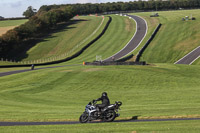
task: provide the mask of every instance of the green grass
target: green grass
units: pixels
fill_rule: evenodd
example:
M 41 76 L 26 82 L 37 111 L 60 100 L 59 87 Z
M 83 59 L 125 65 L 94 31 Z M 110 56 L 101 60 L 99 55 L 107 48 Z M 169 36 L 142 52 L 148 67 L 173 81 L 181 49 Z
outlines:
M 200 65 L 200 58 L 198 58 L 195 62 L 191 63 L 194 65 Z
M 1 87 L 0 92 L 0 121 L 54 121 L 77 120 L 83 111 L 85 106 L 90 100 L 98 98 L 103 91 L 107 91 L 112 104 L 115 100 L 119 100 L 123 102 L 120 118 L 130 118 L 133 116 L 139 116 L 139 119 L 146 118 L 190 117 L 199 117 L 200 104 L 199 88 L 200 84 L 199 80 L 200 76 L 200 71 L 199 66 L 171 65 L 161 64 L 157 64 L 154 66 L 106 66 L 102 67 L 86 66 L 71 66 L 59 68 L 33 71 L 8 76 L 0 78 Z
M 14 26 L 18 26 L 22 24 L 23 24 L 29 20 L 27 19 L 23 19 L 21 20 L 10 20 L 0 21 L 0 27 L 5 27 Z
M 200 14 L 199 16 L 200 10 L 182 10 L 180 11 L 166 11 L 158 12 L 160 16 L 158 18 L 162 26 L 155 38 L 145 51 L 142 57 L 143 57 L 142 60 L 144 60 L 148 62 L 161 63 L 174 63 L 185 55 L 190 52 L 199 45 L 200 41 L 199 36 L 200 36 L 200 32 L 197 27 L 199 27 L 200 23 Z M 190 16 L 191 14 L 198 20 L 192 21 L 182 21 L 182 18 L 186 16 Z M 148 17 L 153 13 L 149 12 L 147 13 L 143 13 L 141 14 L 147 17 Z
M 18 63 L 6 61 L 0 61 L 0 65 L 13 65 L 18 64 Z
M 64 133 L 68 132 L 73 133 L 80 133 L 78 132 L 85 133 L 94 133 L 98 132 L 107 133 L 120 133 L 118 132 L 125 133 L 138 133 L 136 132 L 143 133 L 151 132 L 180 133 L 189 133 L 187 132 L 194 133 L 199 132 L 200 128 L 199 123 L 200 125 L 200 121 L 194 121 L 176 121 L 156 122 L 136 122 L 130 123 L 132 122 L 124 123 L 113 123 L 89 124 L 61 125 L 52 125 L 46 126 L 48 125 L 42 126 L 22 126 L 4 127 L 0 127 L 1 132 L 4 133 L 13 132 L 17 133 L 36 132 L 48 133 L 55 132 Z

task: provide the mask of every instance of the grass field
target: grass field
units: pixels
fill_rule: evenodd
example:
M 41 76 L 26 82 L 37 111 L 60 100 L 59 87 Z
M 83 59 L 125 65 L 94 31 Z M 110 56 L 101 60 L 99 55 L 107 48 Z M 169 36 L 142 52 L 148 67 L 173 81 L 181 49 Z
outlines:
M 168 121 L 164 122 L 140 122 L 134 123 L 136 122 L 130 123 L 131 122 L 125 123 L 109 123 L 93 124 L 63 125 L 57 125 L 51 126 L 53 125 L 47 126 L 22 126 L 4 127 L 0 127 L 1 132 L 4 133 L 13 132 L 17 133 L 36 132 L 50 133 L 55 132 L 64 133 L 68 132 L 73 133 L 80 133 L 78 132 L 85 133 L 94 133 L 98 132 L 103 133 L 120 133 L 118 132 L 125 133 L 150 133 L 154 132 L 175 133 L 186 133 L 190 132 L 191 133 L 195 133 L 199 132 L 200 128 L 199 123 L 200 125 L 200 121 Z
M 0 36 L 5 33 L 9 30 L 14 28 L 15 27 L 20 25 L 26 22 L 27 21 L 29 20 L 25 19 L 23 20 L 12 20 L 0 21 Z
M 145 51 L 142 57 L 143 57 L 142 60 L 144 60 L 148 62 L 167 63 L 173 63 L 175 62 L 191 51 L 195 48 L 200 45 L 200 41 L 199 36 L 200 36 L 200 32 L 197 27 L 199 27 L 200 21 L 200 14 L 199 16 L 200 10 L 181 10 L 179 11 L 166 11 L 158 12 L 160 16 L 157 18 L 162 25 L 161 29 L 160 30 L 155 38 Z M 186 16 L 191 16 L 191 14 L 197 19 L 194 21 L 191 20 L 187 21 L 182 21 L 182 18 Z M 146 13 L 140 13 L 137 15 L 145 16 L 150 19 L 150 17 L 149 17 L 152 13 L 153 12 L 148 12 Z M 195 63 L 198 64 L 200 63 Z
M 200 107 L 200 98 L 199 94 L 200 90 L 199 88 L 200 84 L 199 80 L 200 76 L 200 71 L 199 66 L 171 65 L 161 64 L 157 64 L 154 66 L 111 66 L 103 67 L 81 66 L 71 66 L 59 68 L 33 71 L 4 77 L 0 78 L 1 85 L 0 94 L 0 121 L 53 121 L 78 120 L 79 116 L 84 110 L 85 105 L 91 100 L 100 97 L 102 91 L 107 91 L 112 103 L 117 100 L 119 100 L 123 102 L 120 118 L 130 118 L 137 115 L 139 119 L 146 118 L 191 117 L 200 117 L 199 111 Z

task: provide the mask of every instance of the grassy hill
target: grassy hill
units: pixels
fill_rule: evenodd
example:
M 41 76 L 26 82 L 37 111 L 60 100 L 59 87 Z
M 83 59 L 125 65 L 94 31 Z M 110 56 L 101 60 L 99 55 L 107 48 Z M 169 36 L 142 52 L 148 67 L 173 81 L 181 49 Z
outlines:
M 135 32 L 135 26 L 136 28 L 135 22 L 127 17 L 123 17 L 118 15 L 111 15 L 112 17 L 112 21 L 104 35 L 96 42 L 91 46 L 80 56 L 68 62 L 62 64 L 73 64 L 82 63 L 83 61 L 87 61 L 87 62 L 96 60 L 96 55 L 102 56 L 102 60 L 113 55 L 122 49 L 130 40 L 134 34 Z
M 9 30 L 14 28 L 15 27 L 20 25 L 28 21 L 28 19 L 24 19 L 22 20 L 12 20 L 0 21 L 0 36 L 5 33 Z
M 101 32 L 108 20 L 107 16 L 104 21 L 102 17 L 90 16 L 82 16 L 78 17 L 78 20 L 73 20 L 72 21 L 66 24 L 60 25 L 57 30 L 49 36 L 45 38 L 41 41 L 31 48 L 27 51 L 25 51 L 27 56 L 27 57 L 22 60 L 35 60 L 49 58 L 63 58 L 65 54 L 65 57 L 69 56 L 76 52 L 79 49 L 84 46 L 90 41 L 94 38 Z M 58 57 L 62 55 L 63 55 L 63 57 Z M 79 45 L 76 49 L 74 48 Z M 19 55 L 19 57 L 21 56 L 23 55 Z
M 142 60 L 144 60 L 148 62 L 167 63 L 173 63 L 175 62 L 200 45 L 200 41 L 199 36 L 200 36 L 200 32 L 197 27 L 199 27 L 200 23 L 200 10 L 181 10 L 179 11 L 166 11 L 158 12 L 160 16 L 156 19 L 162 24 L 162 26 L 156 37 L 148 47 L 144 53 L 142 57 L 143 57 Z M 197 19 L 193 21 L 192 20 L 186 21 L 182 21 L 182 19 L 186 16 L 191 16 L 191 15 Z M 139 13 L 138 15 L 144 16 L 147 18 L 152 19 L 149 17 L 152 13 L 153 12 L 148 12 L 146 13 Z M 200 64 L 198 60 L 196 64 Z
M 107 18 L 106 16 L 104 20 L 102 17 L 90 16 L 79 16 L 67 23 L 63 23 L 59 25 L 58 25 L 57 29 L 55 29 L 53 33 L 50 33 L 50 35 L 38 40 L 31 43 L 19 51 L 12 51 L 13 55 L 13 58 L 17 59 L 21 59 L 21 61 L 25 61 L 29 63 L 35 61 L 33 60 L 37 60 L 41 62 L 46 62 L 54 60 L 58 60 L 70 56 L 79 50 L 89 42 L 99 35 L 105 26 L 108 20 L 108 16 Z M 9 63 L 5 62 L 0 62 L 0 64 L 4 65 Z
M 199 111 L 200 107 L 199 86 L 200 71 L 199 66 L 171 65 L 162 64 L 157 64 L 153 66 L 107 66 L 103 67 L 85 66 L 68 66 L 60 68 L 39 70 L 3 77 L 0 78 L 1 85 L 0 94 L 0 121 L 54 121 L 77 120 L 84 109 L 85 105 L 91 100 L 99 97 L 103 91 L 107 91 L 112 103 L 117 100 L 119 100 L 123 102 L 121 113 L 121 118 L 130 118 L 133 116 L 139 116 L 139 119 L 144 118 L 192 117 L 200 117 Z

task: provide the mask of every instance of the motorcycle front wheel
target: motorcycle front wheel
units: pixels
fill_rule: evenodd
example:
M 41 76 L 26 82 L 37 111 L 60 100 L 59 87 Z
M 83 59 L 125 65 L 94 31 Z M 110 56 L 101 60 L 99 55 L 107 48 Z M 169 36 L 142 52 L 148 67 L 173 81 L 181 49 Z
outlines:
M 87 122 L 89 118 L 88 113 L 86 113 L 84 112 L 80 117 L 79 119 L 80 123 L 86 123 Z
M 116 118 L 116 112 L 113 110 L 109 110 L 105 112 L 105 115 L 103 120 L 107 122 L 111 122 L 115 120 L 114 119 Z

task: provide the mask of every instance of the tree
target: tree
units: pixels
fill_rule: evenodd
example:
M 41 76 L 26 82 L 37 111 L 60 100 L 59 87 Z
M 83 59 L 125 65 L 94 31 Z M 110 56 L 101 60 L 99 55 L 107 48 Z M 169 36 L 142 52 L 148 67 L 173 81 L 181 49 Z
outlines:
M 0 19 L 4 19 L 4 17 L 0 16 Z
M 24 11 L 23 16 L 27 17 L 28 18 L 32 17 L 33 16 L 37 13 L 37 10 L 35 9 L 31 6 L 29 6 L 25 12 Z

